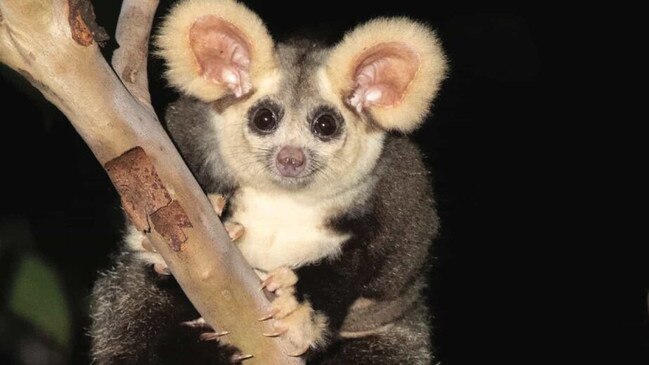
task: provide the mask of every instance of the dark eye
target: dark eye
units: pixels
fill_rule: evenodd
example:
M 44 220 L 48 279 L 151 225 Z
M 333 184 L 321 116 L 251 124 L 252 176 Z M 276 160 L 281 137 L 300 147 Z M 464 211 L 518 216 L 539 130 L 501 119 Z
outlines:
M 317 135 L 321 137 L 331 137 L 337 132 L 338 128 L 338 124 L 337 120 L 333 115 L 329 114 L 322 114 L 314 119 L 312 126 L 313 132 Z
M 252 118 L 252 123 L 257 130 L 267 133 L 273 131 L 277 125 L 277 119 L 275 113 L 268 108 L 262 107 L 257 110 L 254 114 Z

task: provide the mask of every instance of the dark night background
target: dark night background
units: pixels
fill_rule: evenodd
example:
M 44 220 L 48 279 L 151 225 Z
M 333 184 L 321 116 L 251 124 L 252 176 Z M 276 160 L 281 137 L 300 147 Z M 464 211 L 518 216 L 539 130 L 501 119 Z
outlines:
M 359 2 L 351 9 L 346 1 L 304 2 L 286 5 L 277 2 L 245 1 L 266 23 L 276 39 L 306 31 L 334 41 L 357 23 L 382 15 L 405 15 L 429 23 L 437 30 L 450 61 L 451 73 L 434 105 L 432 118 L 412 137 L 419 143 L 432 170 L 443 229 L 435 247 L 435 269 L 431 279 L 430 301 L 435 311 L 435 340 L 444 365 L 485 362 L 527 364 L 554 357 L 553 352 L 562 347 L 558 335 L 567 329 L 550 323 L 551 311 L 569 299 L 553 294 L 550 272 L 554 270 L 552 261 L 539 265 L 538 257 L 553 256 L 552 250 L 561 250 L 558 241 L 539 243 L 543 232 L 553 221 L 528 228 L 539 199 L 533 168 L 542 156 L 533 150 L 543 126 L 539 111 L 545 104 L 539 85 L 547 74 L 542 37 L 542 18 L 534 9 L 488 4 L 477 6 L 454 2 L 425 2 L 408 0 L 367 6 Z M 123 219 L 115 193 L 105 173 L 65 118 L 29 85 L 4 67 L 0 67 L 0 89 L 3 111 L 19 117 L 3 117 L 0 127 L 0 266 L 0 364 L 88 364 L 87 312 L 88 296 L 97 271 L 109 265 L 108 255 L 117 248 Z M 626 282 L 628 291 L 618 290 L 623 309 L 617 318 L 616 344 L 622 345 L 614 363 L 647 363 L 649 327 L 645 303 L 647 276 Z M 149 70 L 154 104 L 159 112 L 177 95 L 160 80 L 161 62 L 152 59 Z M 99 22 L 112 36 L 119 11 L 119 2 L 93 1 Z M 16 282 L 22 281 L 39 294 L 16 294 Z M 561 358 L 583 364 L 587 353 Z M 116 46 L 112 39 L 103 50 L 108 56 Z M 35 306 L 21 315 L 20 302 Z M 163 14 L 170 2 L 163 0 L 158 14 Z M 54 360 L 47 361 L 38 354 L 50 354 Z M 632 267 L 627 272 L 648 272 Z M 551 335 L 539 335 L 548 329 Z

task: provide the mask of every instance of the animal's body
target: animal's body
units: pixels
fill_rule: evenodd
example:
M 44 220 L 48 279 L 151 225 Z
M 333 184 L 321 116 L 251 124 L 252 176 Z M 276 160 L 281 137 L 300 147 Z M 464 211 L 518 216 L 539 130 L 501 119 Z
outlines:
M 431 346 L 429 314 L 422 293 L 429 264 L 428 250 L 438 228 L 429 174 L 416 147 L 406 137 L 393 133 L 411 131 L 422 123 L 445 72 L 444 58 L 433 34 L 427 28 L 406 19 L 384 19 L 370 23 L 350 33 L 338 46 L 326 49 L 309 42 L 273 43 L 259 19 L 242 5 L 228 1 L 193 0 L 179 3 L 166 21 L 158 38 L 160 53 L 168 63 L 170 82 L 188 95 L 167 108 L 167 129 L 207 194 L 222 194 L 228 202 L 221 219 L 244 226 L 246 232 L 234 243 L 278 297 L 273 303 L 275 326 L 311 364 L 429 364 L 434 358 Z M 130 227 L 124 250 L 117 256 L 115 266 L 100 278 L 93 293 L 93 356 L 97 364 L 230 364 L 235 350 L 213 341 L 198 341 L 202 327 L 180 325 L 199 317 L 172 277 L 152 268 L 150 264 L 165 265 L 158 255 L 142 249 L 143 234 Z

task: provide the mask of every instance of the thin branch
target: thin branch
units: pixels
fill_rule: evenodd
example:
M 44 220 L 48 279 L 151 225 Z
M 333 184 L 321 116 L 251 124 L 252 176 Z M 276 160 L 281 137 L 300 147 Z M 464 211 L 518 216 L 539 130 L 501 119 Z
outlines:
M 304 363 L 302 359 L 289 357 L 281 340 L 264 337 L 262 333 L 272 331 L 271 324 L 256 320 L 270 310 L 270 304 L 259 287 L 259 279 L 229 238 L 206 197 L 151 110 L 146 83 L 146 62 L 126 56 L 120 74 L 133 62 L 135 73 L 134 82 L 121 82 L 101 55 L 94 40 L 99 31 L 91 22 L 84 0 L 0 0 L 0 60 L 23 75 L 64 113 L 107 171 L 120 193 L 125 210 L 136 226 L 146 233 L 151 243 L 164 259 L 185 293 L 206 321 L 218 332 L 229 331 L 221 340 L 234 344 L 245 354 L 254 354 L 245 364 L 296 365 Z M 124 54 L 141 53 L 146 47 L 121 37 Z M 121 34 L 127 34 L 142 26 L 122 18 Z M 140 94 L 135 98 L 124 86 Z M 136 50 L 129 50 L 130 44 L 135 44 Z M 121 14 L 129 14 L 129 10 L 123 10 Z
M 147 66 L 149 37 L 155 13 L 160 0 L 124 0 L 122 6 L 116 31 L 116 39 L 120 47 L 113 53 L 112 64 L 114 69 L 131 94 L 135 96 L 144 106 L 151 107 L 151 100 L 148 88 Z

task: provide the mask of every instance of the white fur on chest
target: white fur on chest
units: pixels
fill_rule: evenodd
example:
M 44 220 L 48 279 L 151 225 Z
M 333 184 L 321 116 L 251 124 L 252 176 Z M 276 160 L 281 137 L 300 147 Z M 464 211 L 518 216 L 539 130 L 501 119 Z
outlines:
M 328 257 L 334 256 L 340 253 L 342 244 L 351 236 L 337 233 L 327 227 L 327 220 L 330 214 L 326 206 L 313 201 L 304 201 L 288 193 L 269 193 L 250 188 L 242 188 L 237 191 L 232 201 L 234 210 L 230 220 L 244 225 L 245 231 L 244 235 L 236 242 L 244 256 L 253 267 L 265 271 L 269 271 L 281 266 L 296 267 Z

